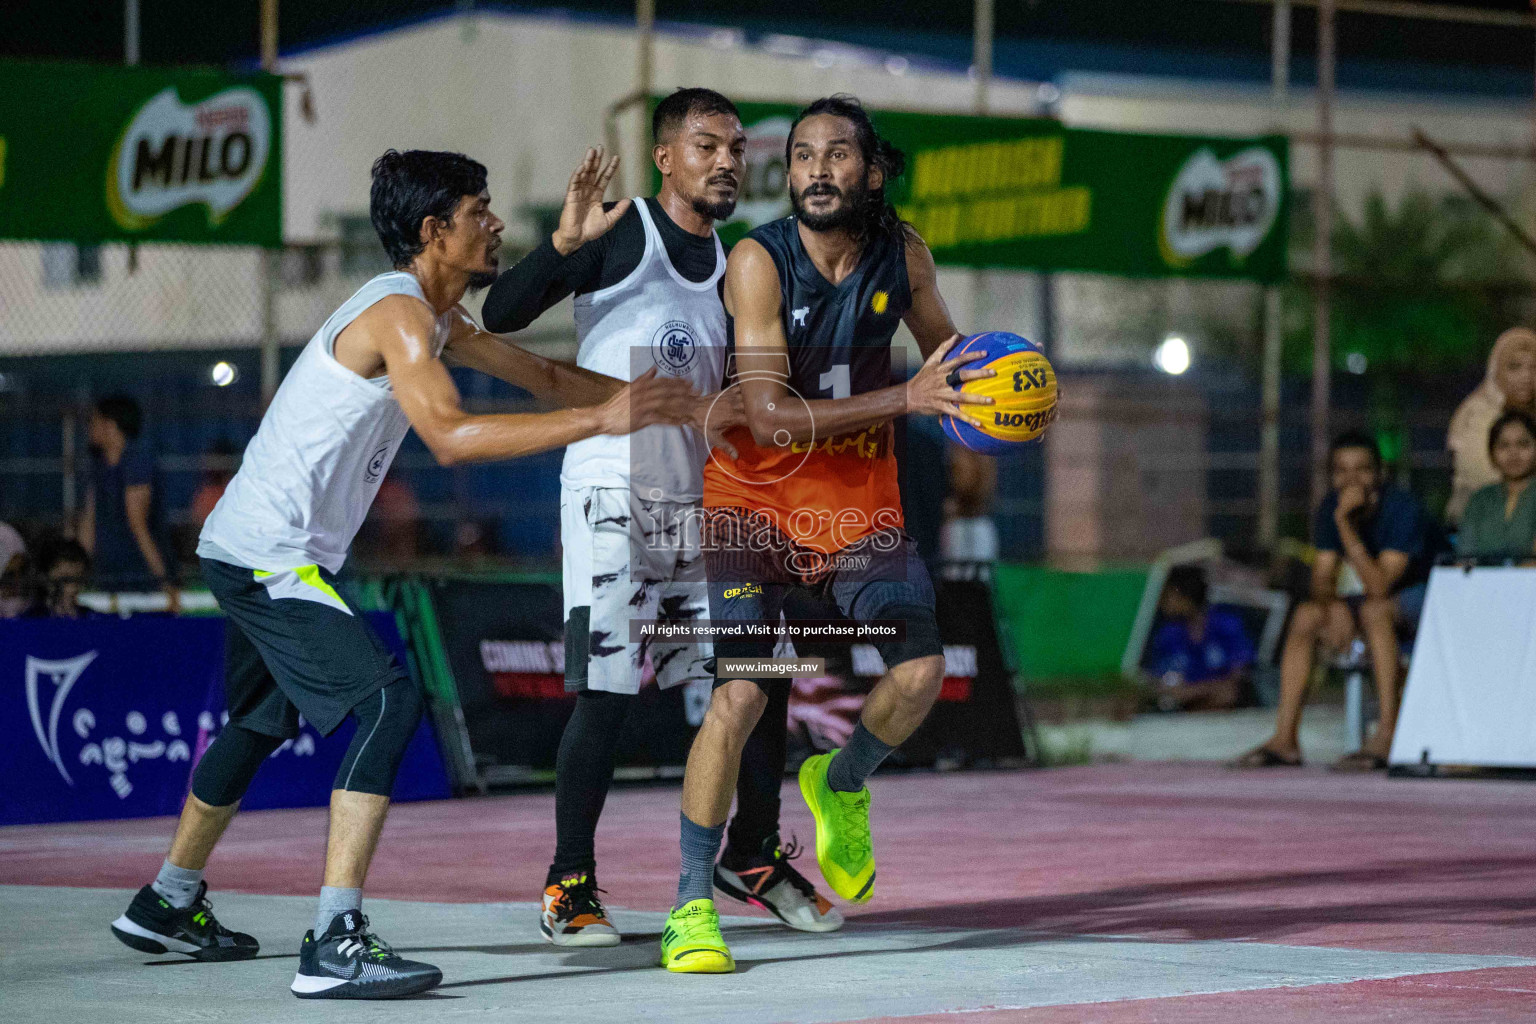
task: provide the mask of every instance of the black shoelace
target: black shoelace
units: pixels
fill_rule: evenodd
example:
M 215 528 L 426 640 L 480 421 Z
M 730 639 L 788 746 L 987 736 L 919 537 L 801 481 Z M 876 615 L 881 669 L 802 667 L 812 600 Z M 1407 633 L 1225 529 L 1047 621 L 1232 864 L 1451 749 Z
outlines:
M 809 900 L 815 901 L 815 886 L 800 873 L 790 862 L 800 856 L 803 851 L 797 842 L 797 838 L 793 834 L 788 843 L 780 846 L 779 851 L 780 856 L 775 862 L 781 869 L 790 884 Z
M 570 884 L 560 883 L 566 895 L 556 915 L 556 920 L 561 922 L 573 920 L 584 913 L 600 917 L 606 917 L 605 911 L 597 893 L 606 892 L 597 887 L 592 877 L 588 876 L 581 880 Z

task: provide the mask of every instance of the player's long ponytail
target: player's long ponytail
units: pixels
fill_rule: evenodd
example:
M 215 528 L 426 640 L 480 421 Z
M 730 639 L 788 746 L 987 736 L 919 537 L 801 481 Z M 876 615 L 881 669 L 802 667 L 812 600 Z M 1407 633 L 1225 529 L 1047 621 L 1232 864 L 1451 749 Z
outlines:
M 886 198 L 886 191 L 891 182 L 905 171 L 905 154 L 877 133 L 867 112 L 858 99 L 850 94 L 837 94 L 813 102 L 797 115 L 786 138 L 786 166 L 790 163 L 795 128 L 807 117 L 824 114 L 840 117 L 850 122 L 855 127 L 855 138 L 867 165 L 882 170 L 882 186 L 868 190 L 861 212 L 859 233 L 866 238 L 882 236 L 894 241 L 902 238 L 906 228 L 896 209 Z

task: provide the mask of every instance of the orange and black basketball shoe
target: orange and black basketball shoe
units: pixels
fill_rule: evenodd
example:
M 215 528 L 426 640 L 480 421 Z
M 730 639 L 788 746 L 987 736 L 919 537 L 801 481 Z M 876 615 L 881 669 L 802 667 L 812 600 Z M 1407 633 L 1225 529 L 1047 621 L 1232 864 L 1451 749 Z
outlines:
M 590 871 L 569 876 L 547 887 L 543 895 L 540 922 L 540 929 L 546 940 L 557 945 L 585 947 L 614 946 L 620 944 L 620 935 L 608 917 L 599 897 L 594 875 Z

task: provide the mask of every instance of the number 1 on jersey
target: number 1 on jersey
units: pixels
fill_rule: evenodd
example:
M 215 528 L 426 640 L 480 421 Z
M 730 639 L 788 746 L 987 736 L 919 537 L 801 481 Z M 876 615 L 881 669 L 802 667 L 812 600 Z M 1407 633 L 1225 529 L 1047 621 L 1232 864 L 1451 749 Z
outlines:
M 819 375 L 819 386 L 824 391 L 831 389 L 833 399 L 844 399 L 851 396 L 850 370 L 849 364 L 835 364 L 830 370 Z

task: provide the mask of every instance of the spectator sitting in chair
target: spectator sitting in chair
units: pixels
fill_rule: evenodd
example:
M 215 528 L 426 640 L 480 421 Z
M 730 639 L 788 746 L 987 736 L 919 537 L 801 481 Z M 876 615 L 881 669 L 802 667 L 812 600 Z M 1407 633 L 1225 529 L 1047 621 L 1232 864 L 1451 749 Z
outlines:
M 42 544 L 38 568 L 43 584 L 35 601 L 25 614 L 28 617 L 85 618 L 96 614 L 78 603 L 78 599 L 90 570 L 90 557 L 77 541 L 59 538 Z
M 1177 565 L 1170 569 L 1157 607 L 1161 623 L 1151 640 L 1147 670 L 1156 689 L 1156 703 L 1160 710 L 1222 710 L 1237 706 L 1245 679 L 1255 662 L 1254 645 L 1240 616 L 1227 608 L 1211 608 L 1207 602 L 1207 583 L 1204 571 L 1196 565 Z
M 1300 766 L 1299 723 L 1318 649 L 1330 655 L 1346 651 L 1356 636 L 1363 636 L 1368 651 L 1380 707 L 1379 727 L 1360 750 L 1335 763 L 1335 770 L 1362 771 L 1385 767 L 1397 716 L 1400 673 L 1399 626 L 1415 626 L 1422 608 L 1429 565 L 1421 505 L 1406 490 L 1385 485 L 1381 455 L 1372 437 L 1351 431 L 1334 440 L 1329 459 L 1331 489 L 1317 513 L 1314 528 L 1315 561 L 1312 566 L 1310 599 L 1297 606 L 1289 625 L 1282 653 L 1280 706 L 1273 736 L 1235 761 L 1238 767 Z M 1340 597 L 1339 572 L 1344 564 L 1353 570 L 1363 592 Z
M 1482 487 L 1471 495 L 1465 507 L 1456 541 L 1457 556 L 1466 559 L 1509 559 L 1526 562 L 1536 556 L 1536 489 L 1530 486 L 1536 471 L 1536 420 L 1523 411 L 1513 409 L 1503 413 L 1494 421 L 1487 438 L 1488 453 L 1501 478 L 1501 482 Z

